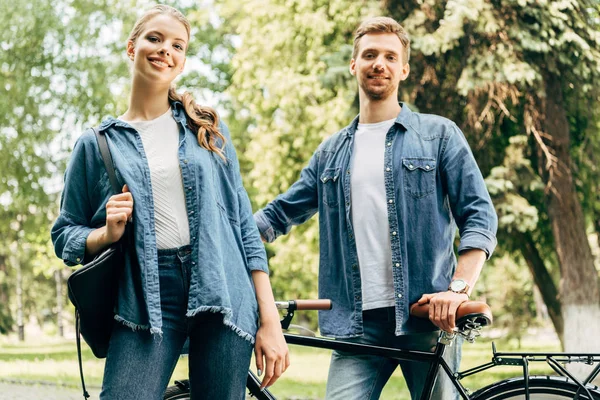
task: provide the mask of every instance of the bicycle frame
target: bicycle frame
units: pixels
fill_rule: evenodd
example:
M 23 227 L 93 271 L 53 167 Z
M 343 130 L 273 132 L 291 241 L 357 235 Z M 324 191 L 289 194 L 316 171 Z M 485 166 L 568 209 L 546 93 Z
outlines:
M 540 390 L 539 379 L 550 376 L 535 377 L 529 375 L 529 363 L 534 362 L 545 362 L 560 376 L 567 379 L 561 382 L 568 383 L 569 397 L 573 394 L 575 399 L 585 395 L 589 399 L 600 399 L 600 392 L 597 387 L 588 386 L 600 373 L 600 354 L 573 353 L 507 352 L 499 353 L 492 342 L 492 361 L 461 372 L 453 372 L 443 357 L 446 347 L 453 345 L 455 337 L 459 335 L 469 342 L 473 342 L 479 335 L 481 328 L 491 323 L 491 314 L 487 305 L 482 309 L 481 304 L 470 303 L 464 310 L 461 321 L 457 321 L 460 331 L 450 334 L 442 331 L 434 351 L 422 351 L 401 349 L 316 337 L 284 333 L 286 343 L 295 345 L 378 356 L 404 361 L 425 363 L 428 369 L 426 380 L 420 400 L 430 400 L 440 367 L 457 390 L 463 400 L 482 400 L 504 394 L 507 387 L 519 389 L 526 400 L 530 400 L 530 390 Z M 494 366 L 521 366 L 522 381 L 520 377 L 497 381 L 472 393 L 459 382 L 464 378 L 485 371 Z M 331 308 L 331 302 L 327 300 L 293 300 L 285 302 L 276 302 L 278 309 L 283 309 L 288 311 L 281 321 L 282 329 L 287 330 L 296 310 L 323 310 Z M 261 380 L 249 369 L 246 386 L 251 395 L 263 400 L 277 400 L 268 389 L 260 391 Z M 583 363 L 595 366 L 585 379 L 579 380 L 568 371 L 561 363 Z M 181 393 L 189 393 L 189 385 L 184 381 L 175 383 L 179 387 L 184 386 Z M 556 386 L 545 384 L 541 387 L 556 388 Z M 422 314 L 424 310 L 416 310 Z M 567 398 L 560 394 L 559 398 Z
M 409 361 L 426 363 L 429 365 L 428 374 L 423 392 L 420 400 L 428 400 L 432 393 L 439 367 L 443 369 L 449 377 L 461 395 L 466 400 L 471 399 L 466 391 L 443 358 L 446 345 L 440 341 L 433 352 L 399 349 L 363 344 L 330 339 L 309 337 L 290 334 L 284 334 L 287 343 L 301 346 L 328 349 L 354 353 L 359 354 L 365 354 L 379 356 L 396 359 L 400 361 Z
M 545 361 L 558 375 L 567 377 L 579 386 L 580 390 L 586 393 L 590 399 L 594 398 L 586 387 L 600 372 L 600 354 L 566 353 L 523 353 L 517 352 L 497 353 L 494 343 L 492 361 L 464 371 L 454 373 L 443 358 L 446 346 L 452 343 L 453 336 L 442 332 L 440 339 L 433 352 L 398 349 L 323 338 L 318 338 L 289 334 L 284 334 L 287 343 L 301 346 L 380 356 L 396 359 L 400 361 L 422 362 L 428 364 L 428 373 L 426 381 L 420 400 L 429 400 L 431 396 L 439 368 L 441 367 L 454 385 L 463 400 L 473 400 L 477 398 L 477 392 L 471 395 L 460 381 L 465 377 L 476 374 L 496 366 L 512 365 L 522 367 L 525 389 L 525 399 L 529 400 L 529 363 Z M 583 362 L 590 365 L 597 364 L 593 370 L 584 380 L 579 380 L 567 371 L 560 363 L 573 363 L 575 362 Z

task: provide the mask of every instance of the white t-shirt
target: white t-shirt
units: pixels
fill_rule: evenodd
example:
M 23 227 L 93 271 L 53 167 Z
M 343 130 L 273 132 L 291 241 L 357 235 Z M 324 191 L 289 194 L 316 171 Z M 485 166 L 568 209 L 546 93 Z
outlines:
M 394 306 L 394 296 L 391 247 L 384 177 L 384 162 L 385 140 L 387 133 L 394 123 L 394 119 L 371 124 L 358 124 L 354 139 L 351 181 L 351 211 L 361 277 L 363 306 L 363 310 Z
M 147 121 L 126 122 L 138 131 L 140 135 L 150 170 L 154 210 L 156 238 L 158 249 L 167 249 L 180 247 L 190 243 L 189 224 L 187 214 L 183 184 L 178 154 L 179 142 L 179 128 L 172 115 L 170 107 L 166 113 L 155 119 Z

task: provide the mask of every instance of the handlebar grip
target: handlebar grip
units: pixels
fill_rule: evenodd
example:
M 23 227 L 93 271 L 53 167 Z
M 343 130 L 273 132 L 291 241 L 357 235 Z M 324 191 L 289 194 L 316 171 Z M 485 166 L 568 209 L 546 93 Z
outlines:
M 332 309 L 332 303 L 330 299 L 316 299 L 314 300 L 295 300 L 297 310 L 328 310 Z
M 417 303 L 415 303 L 410 306 L 410 315 L 413 316 L 420 318 L 427 319 L 429 318 L 429 303 L 427 303 L 420 305 Z

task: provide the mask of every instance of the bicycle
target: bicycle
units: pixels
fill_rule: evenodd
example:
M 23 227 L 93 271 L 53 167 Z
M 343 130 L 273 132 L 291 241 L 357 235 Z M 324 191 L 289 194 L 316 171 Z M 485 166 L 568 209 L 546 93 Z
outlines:
M 441 332 L 437 345 L 432 352 L 396 349 L 293 334 L 284 334 L 287 343 L 301 346 L 353 352 L 357 354 L 381 355 L 385 357 L 424 363 L 428 366 L 428 374 L 424 389 L 420 400 L 429 400 L 440 368 L 447 374 L 463 400 L 558 400 L 563 399 L 600 400 L 600 388 L 590 383 L 600 372 L 600 354 L 568 353 L 498 352 L 492 343 L 492 361 L 461 372 L 453 372 L 443 358 L 445 350 L 459 335 L 472 344 L 479 335 L 482 328 L 492 323 L 492 315 L 489 306 L 483 302 L 469 301 L 462 304 L 457 311 L 456 329 L 453 333 Z M 497 366 L 521 366 L 523 376 L 499 381 L 491 384 L 472 393 L 462 385 L 461 379 L 484 371 Z M 292 300 L 277 302 L 277 308 L 288 311 L 281 322 L 283 330 L 288 330 L 296 310 L 331 310 L 331 302 L 327 300 Z M 268 390 L 260 391 L 260 381 L 253 372 L 249 369 L 246 387 L 250 396 L 260 400 L 276 400 L 275 396 Z M 180 400 L 189 399 L 189 381 L 182 380 L 169 387 L 165 393 L 164 400 Z M 585 379 L 579 380 L 566 370 L 562 363 L 584 363 L 595 366 Z M 530 376 L 529 364 L 533 362 L 545 362 L 556 372 L 558 376 L 548 375 Z M 411 308 L 411 315 L 423 318 L 428 318 L 428 304 L 420 306 L 414 304 Z

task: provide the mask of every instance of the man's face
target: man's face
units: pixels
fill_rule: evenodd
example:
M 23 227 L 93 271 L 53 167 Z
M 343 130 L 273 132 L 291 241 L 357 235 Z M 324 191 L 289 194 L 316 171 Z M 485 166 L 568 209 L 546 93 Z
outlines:
M 400 40 L 396 34 L 392 33 L 370 33 L 365 35 L 360 39 L 358 51 L 356 58 L 351 60 L 350 69 L 352 75 L 356 76 L 359 85 L 359 89 L 371 100 L 382 100 L 386 99 L 390 96 L 397 96 L 398 87 L 400 82 L 406 79 L 409 73 L 409 64 L 404 62 L 402 55 L 404 49 Z

